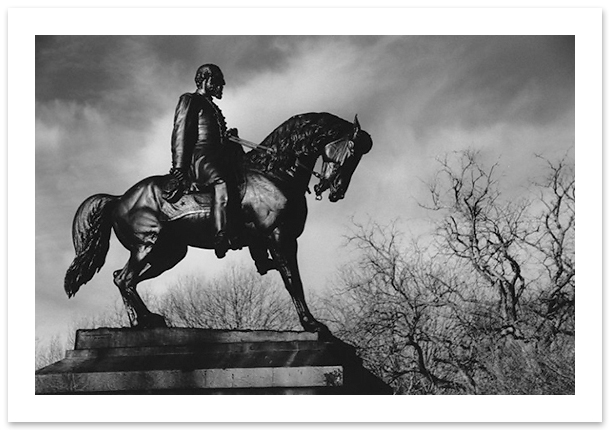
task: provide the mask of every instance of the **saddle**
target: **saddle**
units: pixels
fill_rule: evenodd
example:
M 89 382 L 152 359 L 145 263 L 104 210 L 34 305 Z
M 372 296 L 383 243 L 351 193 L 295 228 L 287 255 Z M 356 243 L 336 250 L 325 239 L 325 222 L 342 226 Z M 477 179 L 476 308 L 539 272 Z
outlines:
M 206 217 L 213 216 L 213 208 L 214 204 L 213 187 L 202 187 L 193 182 L 188 189 L 181 193 L 181 197 L 176 201 L 167 198 L 168 194 L 173 194 L 176 179 L 171 175 L 164 175 L 161 187 L 163 194 L 161 199 L 161 210 L 166 217 L 168 221 L 173 221 L 189 215 L 200 214 Z M 243 196 L 245 186 L 241 183 L 233 193 L 234 197 L 240 200 Z M 238 214 L 233 213 L 234 219 Z M 235 209 L 228 208 L 235 213 Z M 235 202 L 231 206 L 235 206 Z
M 214 203 L 212 194 L 208 192 L 197 192 L 193 193 L 185 193 L 178 201 L 171 203 L 164 199 L 161 199 L 161 210 L 166 217 L 168 221 L 173 221 L 185 217 L 189 215 L 200 214 L 207 217 L 212 216 L 213 203 Z
M 176 201 L 172 203 L 164 198 L 160 198 L 160 210 L 166 218 L 167 221 L 173 221 L 178 220 L 187 216 L 197 215 L 203 218 L 213 218 L 213 207 L 214 203 L 213 192 L 209 191 L 202 191 L 192 188 L 185 193 Z M 234 212 L 233 217 L 233 227 L 230 231 L 231 237 L 229 237 L 229 247 L 234 250 L 241 249 L 244 245 L 241 233 L 243 226 L 238 220 L 239 218 L 238 214 Z

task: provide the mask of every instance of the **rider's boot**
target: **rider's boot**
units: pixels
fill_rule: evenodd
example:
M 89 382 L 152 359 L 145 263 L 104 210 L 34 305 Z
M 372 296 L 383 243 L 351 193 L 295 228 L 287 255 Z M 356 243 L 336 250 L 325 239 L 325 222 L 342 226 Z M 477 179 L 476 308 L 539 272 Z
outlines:
M 228 192 L 226 182 L 221 182 L 214 185 L 214 196 L 215 200 L 214 205 L 214 212 L 216 232 L 215 243 L 215 253 L 218 258 L 223 258 L 226 254 L 230 246 L 227 230 L 227 216 Z

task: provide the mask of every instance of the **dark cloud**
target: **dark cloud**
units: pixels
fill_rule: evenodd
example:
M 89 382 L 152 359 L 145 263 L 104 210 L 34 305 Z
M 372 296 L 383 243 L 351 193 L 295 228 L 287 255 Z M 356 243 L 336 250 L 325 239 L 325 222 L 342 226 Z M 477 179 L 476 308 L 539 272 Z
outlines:
M 139 72 L 130 67 L 137 53 L 129 49 L 130 45 L 148 53 L 159 71 L 172 69 L 177 71 L 178 85 L 192 86 L 196 68 L 203 63 L 216 63 L 221 65 L 226 75 L 237 83 L 242 83 L 258 73 L 270 70 L 282 70 L 297 45 L 312 37 L 294 36 L 135 36 L 37 36 L 36 41 L 36 99 L 42 101 L 60 99 L 87 101 L 98 99 L 111 88 L 121 88 L 130 80 L 128 74 Z M 107 66 L 114 63 L 114 67 Z
M 318 49 L 323 49 L 327 41 L 335 43 L 342 40 L 347 40 L 350 44 L 364 48 L 372 46 L 381 36 L 342 36 L 338 37 L 320 36 L 275 36 L 217 36 L 214 43 L 218 42 L 230 53 L 225 60 L 226 66 L 222 67 L 226 70 L 225 74 L 232 77 L 238 85 L 248 82 L 253 76 L 268 72 L 282 73 L 291 65 L 291 61 L 303 55 L 303 46 L 311 46 L 313 50 Z
M 439 65 L 446 76 L 446 82 L 421 109 L 416 121 L 416 131 L 421 134 L 440 126 L 457 125 L 468 128 L 489 126 L 501 122 L 517 122 L 544 125 L 557 119 L 574 105 L 574 40 L 569 38 L 522 36 L 486 36 L 468 37 L 460 36 L 451 39 L 442 48 Z
M 133 129 L 150 127 L 151 122 L 166 109 L 167 99 L 175 90 L 175 66 L 159 60 L 159 50 L 151 43 L 149 37 L 139 36 L 126 37 L 118 36 L 47 36 L 36 38 L 36 100 L 40 103 L 65 102 L 98 109 L 113 120 L 117 125 L 128 124 Z
M 105 59 L 118 51 L 118 46 L 123 43 L 124 38 L 112 36 L 36 36 L 36 99 L 41 102 L 52 100 L 72 100 L 81 102 L 99 99 L 99 95 L 111 87 L 116 87 L 120 81 L 121 77 L 115 70 L 104 67 Z

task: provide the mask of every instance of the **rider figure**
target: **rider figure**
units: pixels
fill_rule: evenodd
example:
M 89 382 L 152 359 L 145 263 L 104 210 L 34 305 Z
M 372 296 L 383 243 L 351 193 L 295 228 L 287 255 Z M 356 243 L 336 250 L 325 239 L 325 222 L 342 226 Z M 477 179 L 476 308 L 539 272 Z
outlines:
M 197 89 L 194 93 L 186 93 L 181 96 L 175 111 L 174 124 L 171 143 L 172 147 L 172 168 L 169 173 L 178 180 L 174 182 L 175 186 L 166 191 L 166 199 L 171 202 L 177 201 L 190 186 L 192 179 L 196 186 L 214 186 L 215 252 L 218 258 L 223 258 L 230 247 L 227 230 L 227 214 L 228 198 L 227 175 L 229 151 L 227 151 L 227 140 L 229 135 L 237 135 L 237 129 L 227 130 L 225 119 L 219 107 L 214 103 L 213 98 L 221 99 L 225 80 L 219 67 L 213 64 L 205 64 L 198 68 L 195 77 Z

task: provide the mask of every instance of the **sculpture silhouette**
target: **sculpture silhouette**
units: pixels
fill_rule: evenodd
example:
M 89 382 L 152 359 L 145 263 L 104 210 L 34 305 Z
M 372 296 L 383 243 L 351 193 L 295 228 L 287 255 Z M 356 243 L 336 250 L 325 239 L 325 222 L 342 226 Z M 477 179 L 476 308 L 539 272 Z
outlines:
M 295 306 L 302 326 L 306 331 L 328 333 L 327 327 L 314 318 L 306 304 L 297 262 L 297 239 L 304 230 L 307 212 L 305 195 L 316 160 L 322 155 L 323 161 L 320 182 L 314 187 L 318 199 L 325 190 L 329 190 L 329 201 L 335 202 L 343 198 L 359 161 L 373 147 L 370 135 L 361 129 L 357 119 L 352 123 L 328 113 L 309 113 L 292 117 L 277 128 L 254 150 L 241 157 L 237 186 L 238 218 L 242 221 L 239 238 L 234 248 L 248 247 L 260 274 L 264 274 L 272 268 L 279 271 Z M 132 327 L 148 328 L 167 326 L 164 317 L 150 312 L 136 290 L 138 283 L 155 277 L 172 268 L 185 257 L 189 246 L 214 250 L 213 199 L 209 193 L 188 194 L 172 205 L 161 197 L 168 176 L 152 176 L 139 182 L 121 196 L 97 194 L 86 199 L 77 210 L 73 224 L 73 239 L 76 255 L 65 276 L 65 291 L 70 298 L 103 266 L 108 249 L 111 228 L 124 247 L 131 252 L 125 267 L 114 272 L 114 282 L 119 289 Z

